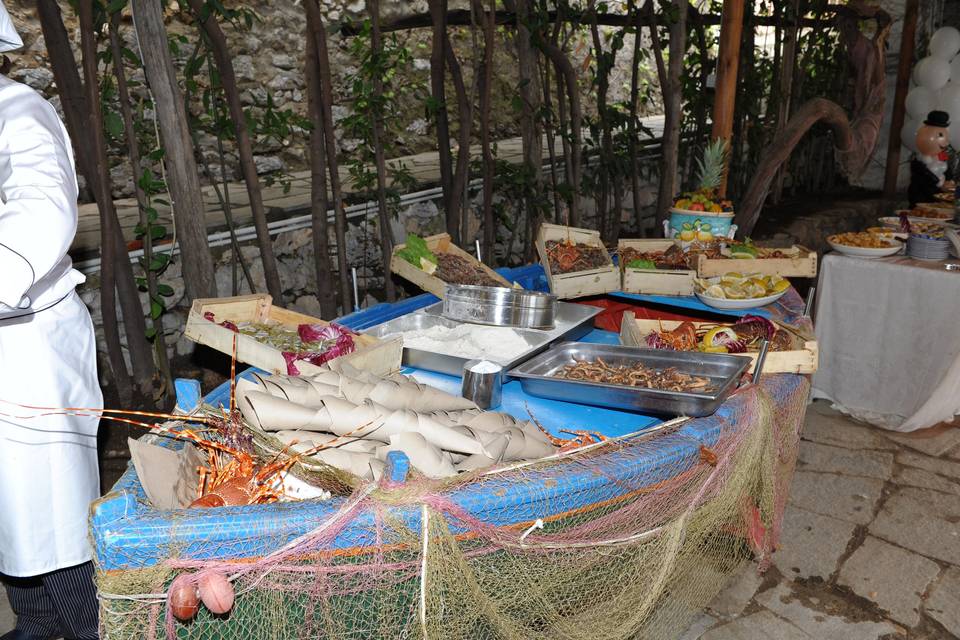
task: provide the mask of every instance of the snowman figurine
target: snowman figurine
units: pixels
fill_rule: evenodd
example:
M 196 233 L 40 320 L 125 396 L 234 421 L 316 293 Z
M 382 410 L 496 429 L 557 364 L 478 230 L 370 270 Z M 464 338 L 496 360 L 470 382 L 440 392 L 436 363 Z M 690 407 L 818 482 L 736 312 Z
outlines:
M 949 114 L 943 111 L 936 110 L 930 112 L 923 124 L 919 129 L 916 137 L 917 155 L 911 162 L 911 179 L 908 194 L 911 209 L 919 203 L 932 202 L 935 195 L 944 187 L 948 165 L 947 147 L 949 146 L 948 129 L 950 125 Z

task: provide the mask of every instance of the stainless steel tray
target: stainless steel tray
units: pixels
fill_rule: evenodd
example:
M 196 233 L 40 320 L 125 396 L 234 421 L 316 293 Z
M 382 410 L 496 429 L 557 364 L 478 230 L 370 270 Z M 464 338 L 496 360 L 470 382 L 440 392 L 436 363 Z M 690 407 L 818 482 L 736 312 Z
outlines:
M 508 362 L 497 362 L 507 369 L 514 367 L 547 348 L 552 343 L 562 340 L 576 340 L 592 330 L 592 319 L 603 310 L 598 307 L 570 303 L 558 302 L 555 329 L 548 331 L 525 329 L 514 329 L 531 344 L 531 348 Z M 451 327 L 463 324 L 442 317 L 442 301 L 415 312 L 394 319 L 367 329 L 362 332 L 380 338 L 406 331 L 426 329 L 437 325 Z M 471 358 L 437 353 L 404 347 L 402 361 L 404 365 L 461 377 L 463 365 Z
M 508 375 L 519 379 L 525 391 L 532 395 L 563 401 L 648 413 L 701 417 L 713 414 L 736 386 L 741 376 L 751 364 L 750 358 L 730 355 L 658 350 L 612 345 L 564 342 L 510 370 Z M 611 365 L 629 365 L 638 363 L 657 369 L 673 367 L 681 372 L 709 378 L 715 385 L 715 390 L 707 393 L 686 393 L 620 385 L 612 385 L 553 377 L 555 373 L 566 365 L 582 360 L 595 360 L 598 356 Z
M 474 355 L 458 356 L 412 348 L 404 346 L 402 361 L 404 365 L 461 377 L 464 364 L 475 357 Z M 438 316 L 415 312 L 402 316 L 365 330 L 362 333 L 381 338 L 409 331 L 422 330 L 437 326 L 452 328 L 464 324 Z M 547 347 L 550 341 L 545 332 L 519 329 L 511 329 L 527 341 L 529 348 L 507 361 L 491 360 L 507 369 L 517 365 Z
M 584 336 L 593 328 L 592 321 L 595 316 L 602 312 L 603 308 L 587 305 L 557 301 L 554 329 L 548 330 L 527 329 L 530 333 L 545 334 L 548 339 L 548 344 L 563 340 L 574 341 Z M 421 309 L 418 313 L 434 316 L 442 317 L 443 302 L 439 302 Z

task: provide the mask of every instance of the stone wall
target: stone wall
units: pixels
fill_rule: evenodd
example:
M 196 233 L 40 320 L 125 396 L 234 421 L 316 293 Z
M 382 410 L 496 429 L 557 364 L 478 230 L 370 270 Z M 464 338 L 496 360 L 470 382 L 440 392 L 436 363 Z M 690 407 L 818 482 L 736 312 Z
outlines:
M 294 0 L 242 2 L 258 16 L 248 31 L 224 25 L 243 102 L 255 118 L 262 116 L 269 95 L 277 109 L 306 116 L 307 100 L 304 78 L 304 8 Z M 435 133 L 426 115 L 429 84 L 430 28 L 395 33 L 401 44 L 412 50 L 411 64 L 397 71 L 397 83 L 410 91 L 388 123 L 385 145 L 387 157 L 399 157 L 436 149 Z M 350 38 L 342 36 L 336 26 L 341 22 L 356 22 L 366 17 L 364 0 L 323 2 L 330 31 L 329 47 L 335 87 L 334 123 L 341 161 L 349 161 L 361 143 L 343 128 L 344 121 L 353 111 L 351 84 L 358 71 L 358 61 L 350 50 Z M 46 46 L 31 0 L 5 0 L 26 46 L 10 55 L 13 65 L 10 76 L 33 87 L 60 109 L 59 98 L 47 57 Z M 499 29 L 495 48 L 492 129 L 495 140 L 518 135 L 517 118 L 513 102 L 518 83 L 511 29 Z M 306 130 L 295 129 L 283 140 L 262 138 L 255 144 L 257 171 L 274 176 L 308 168 Z M 189 56 L 196 33 L 189 16 L 175 0 L 168 4 L 168 34 L 187 38 L 173 56 L 179 69 Z M 121 198 L 133 195 L 131 172 L 123 156 L 125 148 L 119 143 L 110 158 L 114 197 Z M 460 59 L 466 85 L 471 88 L 476 50 L 466 28 L 451 29 L 451 38 Z M 384 21 L 428 11 L 425 1 L 385 0 L 381 4 Z M 216 179 L 220 179 L 217 139 L 201 133 L 198 144 Z M 611 101 L 624 99 L 629 83 L 629 64 L 621 64 L 611 78 Z M 79 63 L 79 35 L 74 13 L 65 0 L 60 0 L 64 18 Z M 128 68 L 134 99 L 150 99 L 141 69 Z M 582 66 L 589 52 L 586 32 L 570 42 L 574 63 Z M 232 143 L 226 141 L 226 162 L 230 180 L 240 180 L 238 161 Z M 139 51 L 129 13 L 120 27 L 125 44 L 134 52 Z M 453 135 L 456 131 L 454 91 L 448 80 Z M 659 112 L 657 99 L 640 107 L 642 115 Z M 450 3 L 451 10 L 469 8 L 469 2 L 458 0 Z M 632 48 L 632 36 L 627 37 L 621 60 L 625 60 Z M 655 73 L 648 69 L 643 83 L 656 85 Z M 585 109 L 593 107 L 585 84 Z M 202 110 L 195 101 L 194 112 Z

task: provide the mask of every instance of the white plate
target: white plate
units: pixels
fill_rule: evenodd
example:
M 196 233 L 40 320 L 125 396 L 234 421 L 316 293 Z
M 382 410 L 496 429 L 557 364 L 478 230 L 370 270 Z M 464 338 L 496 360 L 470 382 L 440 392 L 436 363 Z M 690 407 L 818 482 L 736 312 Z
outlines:
M 873 248 L 857 247 L 838 244 L 828 240 L 828 244 L 836 251 L 843 254 L 857 257 L 872 258 L 876 258 L 890 256 L 899 253 L 904 246 L 898 242 L 895 246 L 880 248 Z
M 735 299 L 717 298 L 706 295 L 700 292 L 695 292 L 696 296 L 705 304 L 715 308 L 729 310 L 738 310 L 755 308 L 765 306 L 774 302 L 783 296 L 789 289 L 779 293 L 759 298 L 745 299 Z M 720 282 L 721 277 L 715 277 L 708 280 L 711 284 L 716 284 Z
M 908 220 L 912 222 L 923 222 L 932 223 L 943 226 L 947 228 L 958 228 L 960 226 L 950 220 L 944 220 L 912 216 L 908 216 Z M 891 227 L 896 229 L 900 229 L 900 221 L 899 217 L 889 216 L 879 218 L 879 223 L 883 226 Z

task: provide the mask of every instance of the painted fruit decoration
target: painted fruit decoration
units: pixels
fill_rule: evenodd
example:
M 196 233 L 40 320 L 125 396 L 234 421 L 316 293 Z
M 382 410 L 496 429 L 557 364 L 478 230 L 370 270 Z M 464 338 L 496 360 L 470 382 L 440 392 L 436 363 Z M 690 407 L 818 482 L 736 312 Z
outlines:
M 682 241 L 687 242 L 701 241 L 702 242 L 711 240 L 714 237 L 712 231 L 714 226 L 709 222 L 698 219 L 692 222 L 684 222 L 678 235 Z
M 721 183 L 728 153 L 728 143 L 724 140 L 718 138 L 705 147 L 702 159 L 697 160 L 698 172 L 698 188 L 694 191 L 683 193 L 674 200 L 674 208 L 694 212 L 702 212 L 714 214 L 733 213 L 733 205 L 729 200 L 721 199 L 716 192 Z

